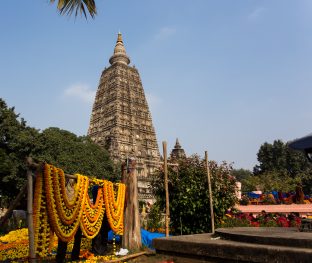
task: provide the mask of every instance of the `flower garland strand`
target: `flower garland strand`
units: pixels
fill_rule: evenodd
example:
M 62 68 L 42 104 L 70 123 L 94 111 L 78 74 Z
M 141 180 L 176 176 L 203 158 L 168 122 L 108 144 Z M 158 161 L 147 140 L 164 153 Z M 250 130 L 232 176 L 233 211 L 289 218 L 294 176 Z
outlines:
M 89 238 L 95 237 L 100 230 L 105 211 L 105 209 L 109 224 L 114 233 L 123 235 L 123 220 L 124 212 L 125 192 L 126 188 L 124 184 L 117 184 L 117 193 L 114 189 L 114 183 L 104 180 L 96 179 L 92 182 L 99 186 L 98 194 L 94 205 L 91 201 L 88 193 L 89 185 L 89 179 L 85 176 L 76 173 L 77 179 L 73 199 L 69 199 L 66 194 L 65 177 L 64 171 L 49 164 L 44 164 L 43 172 L 38 172 L 35 185 L 34 204 L 34 217 L 33 217 L 35 229 L 35 250 L 37 255 L 43 258 L 47 256 L 51 251 L 53 244 L 54 232 L 58 238 L 64 242 L 68 242 L 72 240 L 79 226 L 80 226 L 84 235 Z
M 117 200 L 115 200 L 115 195 L 113 183 L 109 181 L 104 180 L 104 193 L 105 201 L 106 213 L 109 224 L 113 232 L 117 234 L 122 235 L 123 233 L 123 220 L 124 212 L 125 192 L 126 188 L 124 184 L 119 183 L 118 185 L 117 183 L 118 189 Z
M 103 188 L 99 186 L 97 196 L 95 204 L 92 204 L 89 196 L 87 192 L 87 197 L 85 198 L 85 202 L 80 223 L 81 228 L 84 235 L 89 238 L 93 238 L 99 233 L 102 223 L 104 215 L 105 210 L 104 201 Z
M 65 184 L 65 175 L 62 169 L 57 168 L 53 166 L 52 183 L 54 194 L 55 200 L 58 205 L 56 207 L 59 216 L 63 224 L 67 225 L 71 225 L 76 220 L 81 208 L 82 202 L 85 192 L 83 191 L 78 191 L 76 190 L 85 187 L 89 186 L 84 186 L 86 177 L 82 176 L 77 176 L 77 186 L 74 193 L 74 200 L 69 201 L 66 193 Z
M 46 202 L 45 190 L 43 182 L 43 176 L 42 172 L 38 172 L 36 177 L 35 188 L 33 209 L 34 213 L 33 217 L 34 225 L 34 229 L 35 251 L 37 255 L 41 257 L 45 257 L 51 252 L 54 236 L 54 234 L 49 224 L 47 211 Z
M 48 213 L 49 218 L 51 226 L 58 238 L 65 242 L 69 242 L 74 236 L 80 224 L 80 220 L 82 213 L 89 181 L 87 177 L 77 174 L 77 188 L 74 190 L 79 192 L 77 200 L 73 209 L 68 209 L 65 204 L 64 198 L 61 194 L 59 187 L 60 177 L 64 177 L 64 173 L 60 172 L 60 170 L 51 165 L 45 164 L 44 174 Z
M 118 190 L 118 194 L 115 193 L 113 183 L 109 182 L 108 185 L 108 189 L 107 187 L 109 198 L 110 196 L 109 204 L 108 204 L 110 208 L 111 214 L 113 218 L 113 219 L 118 220 L 121 215 L 121 212 L 123 212 L 123 208 L 122 203 L 124 199 L 125 192 L 123 188 L 125 186 L 122 184 L 117 184 Z M 116 198 L 117 195 L 117 200 Z

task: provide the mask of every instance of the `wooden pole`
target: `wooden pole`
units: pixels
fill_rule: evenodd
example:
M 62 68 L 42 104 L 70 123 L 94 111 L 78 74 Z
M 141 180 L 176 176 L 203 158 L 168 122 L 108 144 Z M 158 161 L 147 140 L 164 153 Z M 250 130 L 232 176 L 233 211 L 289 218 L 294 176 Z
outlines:
M 126 185 L 126 199 L 124 215 L 124 232 L 122 240 L 122 247 L 126 248 L 129 250 L 136 250 L 141 248 L 141 238 L 140 219 L 139 215 L 138 192 L 137 180 L 136 167 L 136 162 L 133 160 L 128 162 L 128 168 L 124 165 L 122 166 L 123 172 L 123 176 L 126 176 L 122 180 Z M 125 172 L 124 169 L 128 169 Z
M 208 188 L 210 204 L 211 223 L 211 227 L 212 231 L 210 231 L 214 234 L 215 233 L 214 218 L 213 201 L 211 184 L 211 180 L 210 171 L 208 163 L 208 153 L 209 152 L 205 151 L 205 161 L 207 174 L 208 180 Z
M 164 167 L 164 181 L 165 187 L 166 201 L 166 205 L 165 224 L 165 229 L 166 237 L 169 237 L 169 228 L 170 216 L 169 203 L 169 199 L 168 180 L 168 174 L 167 155 L 167 144 L 164 140 L 163 142 L 163 149 Z
M 33 177 L 32 172 L 28 167 L 27 172 L 27 220 L 28 226 L 29 246 L 29 261 L 32 262 L 36 262 L 35 248 L 34 239 L 34 234 L 33 215 Z

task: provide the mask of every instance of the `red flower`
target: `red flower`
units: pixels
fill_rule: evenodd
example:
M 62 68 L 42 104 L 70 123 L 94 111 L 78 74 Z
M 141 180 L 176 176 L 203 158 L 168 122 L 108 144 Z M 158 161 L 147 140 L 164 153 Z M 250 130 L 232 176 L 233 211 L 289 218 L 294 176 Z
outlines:
M 251 226 L 254 227 L 259 227 L 260 225 L 260 223 L 255 221 L 254 222 L 250 222 Z
M 277 219 L 276 221 L 279 226 L 284 227 L 289 227 L 290 225 L 287 219 L 286 218 L 281 216 L 282 217 L 277 218 Z

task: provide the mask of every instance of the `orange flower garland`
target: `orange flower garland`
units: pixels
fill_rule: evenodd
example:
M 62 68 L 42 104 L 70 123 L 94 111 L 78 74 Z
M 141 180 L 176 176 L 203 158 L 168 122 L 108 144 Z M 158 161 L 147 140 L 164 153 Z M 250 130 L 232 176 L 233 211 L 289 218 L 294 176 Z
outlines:
M 97 235 L 100 230 L 105 211 L 104 206 L 104 201 L 103 188 L 99 186 L 96 201 L 94 205 L 92 204 L 88 194 L 87 192 L 87 197 L 85 198 L 85 202 L 80 223 L 81 228 L 84 235 L 89 238 L 93 238 Z
M 76 220 L 79 213 L 81 209 L 82 201 L 84 197 L 84 191 L 75 191 L 73 200 L 69 201 L 66 193 L 65 186 L 65 176 L 63 170 L 53 167 L 52 182 L 54 190 L 54 194 L 55 200 L 58 205 L 56 207 L 59 216 L 64 225 L 70 225 Z M 77 190 L 84 187 L 88 188 L 88 186 L 83 184 L 90 182 L 85 177 L 81 176 L 77 176 Z M 86 179 L 86 182 L 82 181 Z
M 116 234 L 122 235 L 123 233 L 123 220 L 124 208 L 125 194 L 125 190 L 126 188 L 124 184 L 119 183 L 118 185 L 118 189 L 117 200 L 115 200 L 115 196 L 114 187 L 112 182 L 104 180 L 104 193 L 105 201 L 106 213 L 110 227 Z
M 47 256 L 51 251 L 53 243 L 54 235 L 49 223 L 48 218 L 46 203 L 45 189 L 43 183 L 43 175 L 41 172 L 37 174 L 35 186 L 34 200 L 34 204 L 33 208 L 34 214 L 33 219 L 34 223 L 34 227 L 35 251 L 38 256 L 43 257 Z
M 79 226 L 80 226 L 84 235 L 89 238 L 95 237 L 100 230 L 106 207 L 106 212 L 109 224 L 114 232 L 118 234 L 123 234 L 123 218 L 125 195 L 125 184 L 117 184 L 118 190 L 115 194 L 113 183 L 105 180 L 93 179 L 94 184 L 99 185 L 97 198 L 95 204 L 92 204 L 88 193 L 89 183 L 89 179 L 85 176 L 77 174 L 77 183 L 75 189 L 74 196 L 71 200 L 67 197 L 65 185 L 65 176 L 64 171 L 46 163 L 42 172 L 38 172 L 36 180 L 34 199 L 34 217 L 36 254 L 42 257 L 46 257 L 51 250 L 53 243 L 54 232 L 61 241 L 65 242 L 69 242 L 74 236 Z
M 62 196 L 58 185 L 60 181 L 59 177 L 64 177 L 64 173 L 60 172 L 60 170 L 50 165 L 45 164 L 44 174 L 48 213 L 51 226 L 58 237 L 64 242 L 69 242 L 74 236 L 79 227 L 81 215 L 83 210 L 82 206 L 85 202 L 86 194 L 88 187 L 88 183 L 89 181 L 87 177 L 77 174 L 77 187 L 76 191 L 80 191 L 76 199 L 75 205 L 73 209 L 68 209 L 65 204 L 64 197 Z
M 74 193 L 74 197 L 70 200 L 68 198 L 66 191 L 66 183 L 64 171 L 62 169 L 58 169 L 59 175 L 61 176 L 58 176 L 60 189 L 61 193 L 61 195 L 63 198 L 63 200 L 67 209 L 73 209 L 76 204 L 77 200 L 79 199 L 78 194 L 79 196 L 79 191 L 75 191 Z M 77 183 L 79 189 L 79 183 L 82 183 L 78 181 Z

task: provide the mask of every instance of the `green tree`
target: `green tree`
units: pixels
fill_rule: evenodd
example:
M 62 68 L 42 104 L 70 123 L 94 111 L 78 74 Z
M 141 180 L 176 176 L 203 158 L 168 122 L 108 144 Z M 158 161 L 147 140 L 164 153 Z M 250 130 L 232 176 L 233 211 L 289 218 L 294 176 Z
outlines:
M 87 19 L 87 11 L 93 19 L 96 14 L 96 5 L 94 0 L 57 0 L 57 9 L 59 10 L 60 14 L 66 14 L 70 15 L 75 12 L 75 16 L 77 16 L 79 12 L 82 16 L 82 13 Z M 56 1 L 54 0 L 50 0 L 50 3 L 54 3 Z
M 261 175 L 262 177 L 266 174 L 266 178 L 272 178 L 271 182 L 272 184 L 271 190 L 276 190 L 278 189 L 273 189 L 274 181 L 284 182 L 284 188 L 286 188 L 288 182 L 292 188 L 296 182 L 301 181 L 304 185 L 304 189 L 305 193 L 312 193 L 312 166 L 302 152 L 293 150 L 289 148 L 287 144 L 280 140 L 275 140 L 273 144 L 265 143 L 261 146 L 258 152 L 257 156 L 259 164 L 254 167 L 254 174 L 257 176 Z
M 292 177 L 287 174 L 283 174 L 279 172 L 275 171 L 271 171 L 273 172 L 268 172 L 256 175 L 248 176 L 250 177 L 245 178 L 241 181 L 242 185 L 242 192 L 250 192 L 256 190 L 260 190 L 263 192 L 279 191 L 286 192 L 293 191 L 295 188 L 297 183 L 301 181 L 301 178 L 297 176 L 298 177 Z
M 205 167 L 205 162 L 197 156 L 192 157 L 180 160 L 178 169 L 175 167 L 169 167 L 168 171 L 169 183 L 170 215 L 170 222 L 171 232 L 178 234 L 189 234 L 209 232 L 211 230 L 210 207 L 208 191 L 207 175 Z M 227 210 L 234 206 L 237 200 L 235 193 L 236 186 L 234 177 L 231 176 L 231 167 L 225 163 L 218 166 L 216 162 L 210 161 L 209 163 L 212 179 L 213 203 L 215 214 L 216 223 L 219 224 Z M 155 176 L 152 185 L 152 190 L 156 197 L 156 202 L 163 210 L 165 206 L 164 179 L 163 171 L 159 171 Z
M 302 172 L 306 172 L 312 168 L 311 164 L 309 163 L 307 159 L 302 152 L 294 150 L 289 148 L 287 144 L 280 140 L 276 140 L 271 144 L 265 142 L 260 148 L 257 154 L 257 157 L 259 164 L 254 167 L 254 173 L 257 174 L 274 171 L 286 172 L 290 175 L 295 176 Z
M 53 127 L 46 129 L 40 134 L 37 144 L 33 150 L 32 156 L 39 160 L 48 162 L 58 167 L 71 174 L 78 173 L 99 178 L 101 179 L 116 180 L 118 176 L 115 172 L 115 169 L 107 151 L 102 148 L 91 141 L 89 137 L 83 136 L 79 137 L 68 131 Z
M 248 177 L 253 176 L 253 174 L 250 170 L 244 169 L 240 168 L 242 169 L 233 169 L 231 172 L 232 176 L 234 176 L 236 180 L 240 182 L 245 179 L 250 178 Z
M 40 161 L 45 161 L 61 168 L 67 173 L 78 173 L 99 178 L 103 178 L 115 181 L 120 176 L 116 171 L 115 167 L 110 159 L 107 151 L 94 143 L 87 137 L 83 136 L 79 137 L 72 133 L 58 128 L 49 128 L 41 132 L 26 125 L 26 121 L 14 112 L 14 108 L 10 108 L 6 105 L 5 101 L 0 98 L 0 194 L 3 199 L 11 199 L 15 197 L 26 181 L 26 167 L 25 160 L 28 155 Z
M 10 196 L 16 196 L 19 190 L 23 185 L 25 181 L 25 169 L 26 169 L 24 161 L 26 157 L 31 154 L 31 152 L 35 145 L 39 135 L 39 133 L 36 129 L 28 127 L 25 120 L 19 117 L 19 114 L 14 113 L 14 107 L 10 108 L 7 105 L 0 97 L 0 178 L 1 182 L 0 187 L 0 195 L 4 198 Z

